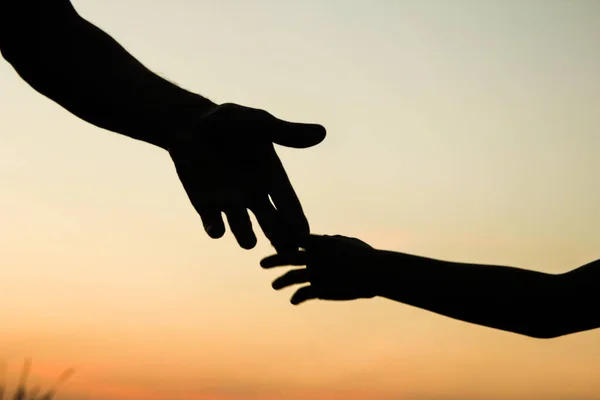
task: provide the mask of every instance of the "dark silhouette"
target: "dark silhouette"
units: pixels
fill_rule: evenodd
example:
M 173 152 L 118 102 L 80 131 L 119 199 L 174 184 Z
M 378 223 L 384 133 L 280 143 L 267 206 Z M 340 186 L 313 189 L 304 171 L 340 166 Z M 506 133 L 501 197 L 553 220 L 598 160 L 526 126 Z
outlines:
M 56 394 L 58 387 L 67 380 L 74 374 L 75 370 L 70 368 L 61 373 L 51 388 L 42 395 L 38 396 L 41 390 L 41 386 L 34 386 L 28 393 L 27 388 L 27 382 L 31 368 L 31 359 L 26 359 L 24 363 L 17 388 L 14 393 L 12 400 L 52 400 Z M 0 400 L 4 400 L 5 389 L 3 381 L 0 385 Z
M 292 285 L 309 283 L 296 291 L 290 302 L 296 305 L 311 299 L 334 300 L 351 300 L 379 296 L 417 307 L 460 320 L 538 338 L 553 338 L 600 327 L 600 314 L 597 309 L 600 304 L 600 260 L 562 274 L 550 274 L 510 267 L 447 262 L 418 256 L 375 249 L 360 240 L 341 236 L 323 236 L 311 235 L 301 240 L 302 250 L 286 254 L 276 254 L 260 261 L 263 269 L 287 265 L 307 267 L 289 271 L 273 282 L 273 288 L 278 290 Z
M 14 395 L 14 400 L 26 400 L 26 392 L 27 380 L 28 380 L 31 368 L 31 359 L 26 359 L 24 363 L 22 371 L 20 376 L 18 385 Z
M 183 89 L 151 72 L 107 34 L 80 16 L 68 0 L 5 0 L 0 3 L 0 50 L 3 56 L 29 85 L 73 114 L 96 126 L 156 145 L 168 151 L 190 200 L 202 219 L 206 231 L 211 238 L 221 238 L 226 231 L 221 212 L 226 214 L 229 225 L 240 246 L 246 249 L 254 248 L 256 241 L 247 210 L 254 213 L 264 233 L 278 250 L 295 248 L 296 238 L 309 232 L 309 224 L 272 143 L 295 148 L 307 148 L 318 144 L 326 137 L 325 129 L 320 125 L 285 122 L 264 111 L 229 103 L 218 105 L 199 95 Z

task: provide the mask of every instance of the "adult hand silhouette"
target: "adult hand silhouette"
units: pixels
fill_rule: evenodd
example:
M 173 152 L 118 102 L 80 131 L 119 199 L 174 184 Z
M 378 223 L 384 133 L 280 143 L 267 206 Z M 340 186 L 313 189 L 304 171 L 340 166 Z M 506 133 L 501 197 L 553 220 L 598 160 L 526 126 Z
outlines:
M 292 253 L 271 255 L 261 261 L 261 266 L 267 269 L 282 266 L 305 266 L 305 268 L 291 270 L 274 281 L 272 285 L 274 289 L 279 290 L 292 285 L 309 283 L 309 285 L 299 288 L 292 297 L 291 303 L 297 305 L 310 299 L 335 300 L 351 300 L 363 298 L 371 298 L 376 295 L 373 283 L 373 275 L 369 270 L 369 265 L 378 252 L 371 246 L 357 239 L 338 235 L 332 236 L 309 235 L 301 240 L 301 246 L 305 251 L 298 250 Z
M 188 130 L 177 132 L 169 145 L 169 152 L 176 167 L 177 172 L 191 202 L 200 216 L 207 234 L 212 238 L 221 238 L 226 231 L 221 212 L 225 213 L 231 230 L 242 248 L 251 249 L 257 244 L 247 209 L 252 210 L 261 228 L 279 253 L 298 249 L 298 239 L 309 233 L 309 225 L 299 201 L 273 145 L 277 144 L 298 149 L 315 146 L 324 140 L 327 131 L 320 125 L 288 122 L 279 119 L 263 110 L 250 108 L 230 103 L 226 103 L 215 107 L 200 118 L 198 122 Z

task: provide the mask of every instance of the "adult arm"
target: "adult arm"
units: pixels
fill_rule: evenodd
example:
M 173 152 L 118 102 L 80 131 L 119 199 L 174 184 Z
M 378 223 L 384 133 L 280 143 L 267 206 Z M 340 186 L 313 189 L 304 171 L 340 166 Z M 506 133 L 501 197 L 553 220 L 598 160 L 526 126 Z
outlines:
M 325 137 L 325 130 L 321 125 L 286 122 L 265 111 L 229 103 L 217 105 L 201 96 L 180 88 L 150 71 L 107 34 L 78 15 L 69 0 L 0 0 L 0 50 L 3 56 L 30 86 L 77 116 L 99 127 L 156 145 L 169 151 L 180 179 L 209 236 L 218 239 L 226 233 L 222 213 L 226 215 L 231 230 L 241 247 L 248 249 L 255 247 L 256 241 L 247 209 L 254 213 L 263 231 L 278 251 L 296 249 L 296 239 L 309 232 L 308 222 L 283 166 L 274 149 L 273 143 L 295 148 L 307 148 L 320 143 Z
M 169 148 L 169 139 L 174 133 L 188 125 L 201 114 L 213 110 L 216 105 L 206 98 L 183 89 L 152 72 L 130 54 L 109 35 L 79 15 L 69 0 L 19 0 L 2 2 L 2 36 L 0 40 L 2 55 L 31 87 L 82 119 L 96 126 L 165 148 Z

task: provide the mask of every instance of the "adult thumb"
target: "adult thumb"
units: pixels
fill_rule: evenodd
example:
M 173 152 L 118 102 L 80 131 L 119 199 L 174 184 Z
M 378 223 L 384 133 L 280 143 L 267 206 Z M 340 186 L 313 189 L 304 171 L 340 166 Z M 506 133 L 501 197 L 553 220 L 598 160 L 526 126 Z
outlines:
M 326 138 L 326 130 L 323 126 L 318 124 L 296 123 L 279 120 L 278 119 L 269 132 L 272 142 L 279 145 L 299 149 L 312 147 L 321 143 Z

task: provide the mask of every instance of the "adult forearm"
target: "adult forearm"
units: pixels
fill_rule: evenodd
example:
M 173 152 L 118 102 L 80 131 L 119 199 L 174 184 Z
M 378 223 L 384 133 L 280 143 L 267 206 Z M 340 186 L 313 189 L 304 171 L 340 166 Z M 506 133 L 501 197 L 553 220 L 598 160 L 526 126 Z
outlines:
M 485 326 L 535 337 L 553 337 L 563 333 L 553 329 L 555 322 L 564 320 L 561 316 L 568 312 L 568 301 L 563 298 L 561 276 L 509 267 L 465 264 L 447 262 L 404 254 L 383 251 L 379 253 L 378 274 L 376 282 L 377 292 L 380 296 L 457 319 Z
M 50 19 L 29 30 L 27 37 L 21 37 L 21 42 L 7 53 L 7 59 L 21 76 L 35 89 L 79 117 L 96 126 L 168 149 L 170 136 L 178 130 L 187 127 L 202 114 L 211 110 L 216 105 L 204 98 L 179 87 L 151 72 L 107 34 L 78 15 L 74 11 L 66 16 Z

